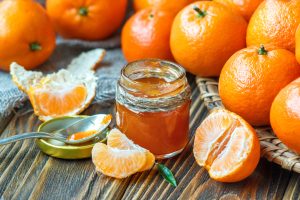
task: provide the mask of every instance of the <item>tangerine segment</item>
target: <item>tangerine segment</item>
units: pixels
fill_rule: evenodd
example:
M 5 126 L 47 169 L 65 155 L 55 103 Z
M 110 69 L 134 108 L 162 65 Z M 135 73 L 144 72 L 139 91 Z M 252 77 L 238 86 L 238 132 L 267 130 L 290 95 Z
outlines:
M 144 152 L 138 149 L 130 150 L 122 150 L 115 148 L 110 147 L 102 143 L 98 143 L 93 147 L 92 154 L 92 160 L 95 166 L 96 166 L 96 170 L 108 176 L 116 178 L 125 178 L 137 172 L 145 165 L 146 161 L 146 157 Z
M 134 142 L 126 137 L 127 136 L 117 129 L 112 129 L 109 134 L 107 138 L 107 144 L 110 148 L 111 147 L 124 150 L 131 150 L 138 149 L 144 152 L 146 157 L 146 161 L 144 165 L 139 171 L 139 172 L 144 171 L 151 169 L 155 162 L 155 156 L 148 150 L 143 148 L 138 145 L 134 144 Z
M 85 101 L 87 96 L 87 88 L 83 85 L 79 85 L 75 86 L 62 86 L 62 88 L 58 90 L 44 87 L 43 86 L 31 87 L 29 90 L 29 97 L 32 104 L 35 109 L 40 115 L 51 116 L 57 116 L 66 114 L 81 108 Z
M 146 158 L 146 161 L 142 168 L 138 171 L 140 172 L 150 170 L 153 166 L 155 162 L 155 156 L 148 150 L 146 150 L 145 154 Z
M 224 114 L 223 112 L 217 112 L 213 115 L 211 115 L 205 120 L 204 120 L 200 127 L 197 129 L 195 137 L 194 153 L 197 163 L 202 166 L 205 165 L 210 153 L 215 148 L 216 148 L 220 141 L 225 136 L 226 132 L 230 128 L 233 123 L 233 118 Z M 197 144 L 196 146 L 196 142 L 197 140 Z
M 119 130 L 115 128 L 109 132 L 109 133 L 107 137 L 107 145 L 110 147 L 126 150 L 135 149 L 137 148 L 137 145 L 134 144 L 132 140 L 128 139 L 125 134 L 124 134 Z
M 237 115 L 224 109 L 219 109 L 212 112 L 197 129 L 194 144 L 194 156 L 198 164 L 205 167 L 209 171 L 210 177 L 218 181 L 227 182 L 233 182 L 242 180 L 251 174 L 257 166 L 260 156 L 260 148 L 258 139 L 254 130 L 247 122 Z
M 260 148 L 258 138 L 251 132 L 244 127 L 237 127 L 232 134 L 227 146 L 224 150 L 214 161 L 209 170 L 210 177 L 216 180 L 224 182 L 234 182 L 239 181 L 249 176 L 255 169 L 259 161 L 260 155 Z

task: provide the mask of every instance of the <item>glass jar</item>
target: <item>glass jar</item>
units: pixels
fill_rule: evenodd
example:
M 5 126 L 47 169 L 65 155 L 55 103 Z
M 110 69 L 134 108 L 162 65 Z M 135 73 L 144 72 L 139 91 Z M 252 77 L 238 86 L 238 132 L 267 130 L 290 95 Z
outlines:
M 167 61 L 155 59 L 146 59 L 129 63 L 122 69 L 120 78 L 117 85 L 116 96 L 116 119 L 118 128 L 137 144 L 149 150 L 155 155 L 157 159 L 169 158 L 178 154 L 182 151 L 188 142 L 189 128 L 189 111 L 191 100 L 191 91 L 186 77 L 185 70 L 180 66 L 174 63 Z

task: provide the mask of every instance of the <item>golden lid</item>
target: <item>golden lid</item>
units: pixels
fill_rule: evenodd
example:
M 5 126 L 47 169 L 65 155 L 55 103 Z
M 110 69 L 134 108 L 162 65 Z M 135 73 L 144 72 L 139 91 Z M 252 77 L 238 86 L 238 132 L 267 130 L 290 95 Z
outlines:
M 41 150 L 41 151 L 50 156 L 63 159 L 80 159 L 87 158 L 91 157 L 91 151 L 95 143 L 99 142 L 101 141 L 90 141 L 82 144 L 74 145 L 65 144 L 65 143 L 56 140 L 50 139 L 38 139 L 37 138 L 36 143 Z M 41 124 L 38 129 L 39 132 L 46 132 L 51 133 L 55 131 L 66 127 L 87 116 L 81 116 L 83 115 L 79 116 L 69 116 L 57 118 L 47 121 Z

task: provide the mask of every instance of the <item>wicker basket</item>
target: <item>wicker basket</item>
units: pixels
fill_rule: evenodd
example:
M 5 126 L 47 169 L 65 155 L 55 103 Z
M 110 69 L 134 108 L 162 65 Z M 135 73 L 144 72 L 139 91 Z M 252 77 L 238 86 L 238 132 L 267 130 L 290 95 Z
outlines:
M 299 173 L 300 173 L 300 156 L 297 154 L 289 150 L 273 133 L 272 129 L 269 127 L 260 127 L 256 129 L 260 141 L 261 147 L 261 156 L 272 162 L 276 163 L 285 169 Z M 204 103 L 206 107 L 210 110 L 216 107 L 223 107 L 221 100 L 218 93 L 218 83 L 216 79 L 212 79 L 197 77 L 196 80 L 197 85 L 200 91 L 200 96 Z

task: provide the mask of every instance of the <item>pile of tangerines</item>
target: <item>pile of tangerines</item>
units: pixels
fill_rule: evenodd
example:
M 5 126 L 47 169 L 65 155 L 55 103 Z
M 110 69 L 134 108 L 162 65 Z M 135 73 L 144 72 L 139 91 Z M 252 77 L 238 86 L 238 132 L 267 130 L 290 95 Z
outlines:
M 194 153 L 197 163 L 207 169 L 211 177 L 217 180 L 227 182 L 238 181 L 250 175 L 255 168 L 259 160 L 260 150 L 257 136 L 252 126 L 260 126 L 271 125 L 275 133 L 291 150 L 300 153 L 300 29 L 300 6 L 300 0 L 215 0 L 211 1 L 179 0 L 132 0 L 135 12 L 126 22 L 122 29 L 121 38 L 122 50 L 127 61 L 132 61 L 145 58 L 158 58 L 174 61 L 182 65 L 186 70 L 195 75 L 203 77 L 219 77 L 219 94 L 226 109 L 220 109 L 213 111 L 204 121 L 196 131 L 194 147 Z M 128 0 L 104 0 L 92 1 L 46 0 L 46 10 L 40 5 L 32 0 L 3 0 L 0 4 L 0 69 L 8 70 L 11 62 L 15 61 L 29 69 L 33 68 L 44 62 L 51 54 L 55 46 L 55 32 L 66 38 L 76 38 L 86 40 L 101 40 L 110 36 L 119 29 L 124 19 Z

